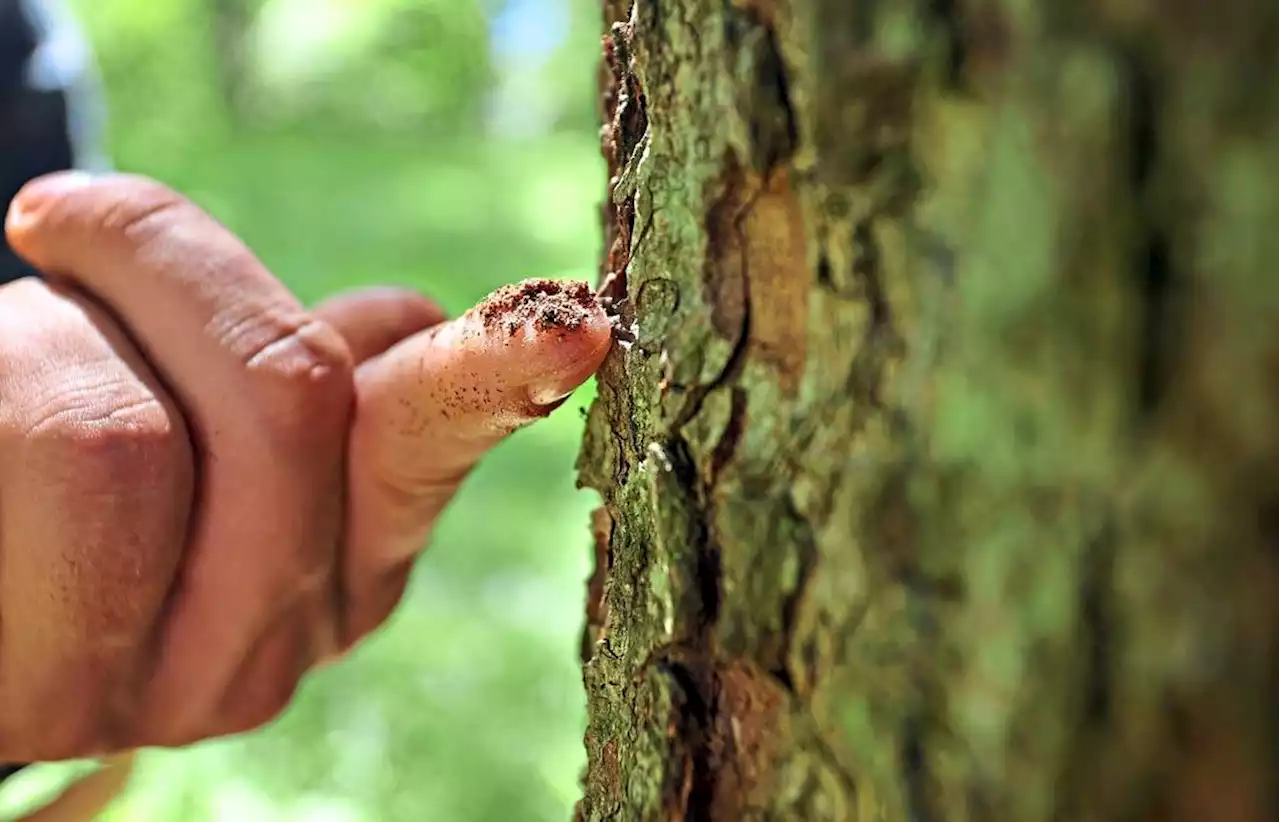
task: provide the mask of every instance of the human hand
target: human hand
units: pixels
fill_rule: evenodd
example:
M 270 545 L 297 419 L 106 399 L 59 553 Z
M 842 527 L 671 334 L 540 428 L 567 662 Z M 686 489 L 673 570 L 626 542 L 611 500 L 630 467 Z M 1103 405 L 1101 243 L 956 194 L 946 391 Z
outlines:
M 338 297 L 308 312 L 233 235 L 185 199 L 146 179 L 120 175 L 92 179 L 69 172 L 39 179 L 15 198 L 5 227 L 12 247 L 49 277 L 0 286 L 0 761 L 37 761 L 99 755 L 144 746 L 172 746 L 255 728 L 281 711 L 308 669 L 343 652 L 387 617 L 403 593 L 411 564 L 440 512 L 476 461 L 508 433 L 544 415 L 597 368 L 611 345 L 609 322 L 585 286 L 535 282 L 504 290 L 450 323 L 423 297 L 382 289 Z

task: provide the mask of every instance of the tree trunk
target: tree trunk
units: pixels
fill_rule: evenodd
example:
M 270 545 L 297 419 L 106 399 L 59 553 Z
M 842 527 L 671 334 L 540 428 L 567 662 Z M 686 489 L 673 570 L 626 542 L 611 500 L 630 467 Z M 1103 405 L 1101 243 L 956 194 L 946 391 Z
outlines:
M 247 39 L 256 11 L 254 0 L 208 0 L 207 10 L 211 21 L 214 63 L 219 94 L 229 121 L 234 126 L 241 125 L 246 115 L 245 84 L 247 67 L 246 62 Z
M 1276 818 L 1277 318 L 1276 3 L 1267 1 L 1049 0 L 637 0 L 605 0 L 604 141 L 611 176 L 605 270 L 624 339 L 603 368 L 581 465 L 582 483 L 603 493 L 584 653 L 589 761 L 582 820 L 1240 821 Z

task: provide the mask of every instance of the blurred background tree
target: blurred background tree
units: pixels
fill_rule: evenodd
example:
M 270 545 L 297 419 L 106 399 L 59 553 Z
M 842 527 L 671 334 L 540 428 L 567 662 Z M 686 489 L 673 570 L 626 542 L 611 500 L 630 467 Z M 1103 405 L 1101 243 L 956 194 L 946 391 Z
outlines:
M 269 267 L 309 302 L 340 288 L 373 283 L 408 284 L 435 295 L 455 314 L 501 283 L 529 276 L 594 275 L 599 245 L 598 201 L 604 188 L 594 117 L 598 11 L 592 0 L 77 0 L 71 4 L 95 49 L 106 92 L 110 159 L 118 169 L 149 174 L 188 194 L 246 239 Z M 566 820 L 579 793 L 584 712 L 578 653 L 588 559 L 587 514 L 595 501 L 574 489 L 573 463 L 581 431 L 582 395 L 547 421 L 517 435 L 479 469 L 442 523 L 401 611 L 380 635 L 343 664 L 313 676 L 288 714 L 263 732 L 178 752 L 145 752 L 132 788 L 112 809 L 113 820 L 447 820 L 451 822 Z M 66 773 L 62 766 L 39 768 L 5 791 L 0 819 Z

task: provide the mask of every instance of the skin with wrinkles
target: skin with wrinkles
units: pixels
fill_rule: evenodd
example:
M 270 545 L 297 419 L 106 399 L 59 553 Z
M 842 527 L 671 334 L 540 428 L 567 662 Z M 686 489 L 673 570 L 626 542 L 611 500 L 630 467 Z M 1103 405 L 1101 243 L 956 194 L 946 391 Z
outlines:
M 0 288 L 0 761 L 35 761 L 99 755 L 147 745 L 178 745 L 258 727 L 284 708 L 305 672 L 346 652 L 391 613 L 435 520 L 477 460 L 507 434 L 544 416 L 599 366 L 611 344 L 609 321 L 582 284 L 531 281 L 507 288 L 452 322 L 422 296 L 385 287 L 339 295 L 309 311 L 226 229 L 181 196 L 150 180 L 124 175 L 90 178 L 72 173 L 42 178 L 26 188 L 12 204 L 5 230 L 14 249 L 48 276 Z

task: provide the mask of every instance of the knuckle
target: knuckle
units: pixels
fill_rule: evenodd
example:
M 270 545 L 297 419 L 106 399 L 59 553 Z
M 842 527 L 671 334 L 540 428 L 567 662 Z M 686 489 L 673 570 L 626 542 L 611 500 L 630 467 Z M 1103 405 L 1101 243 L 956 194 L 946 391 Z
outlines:
M 0 744 L 8 737 L 20 740 L 31 761 L 56 761 L 99 756 L 130 747 L 130 728 L 111 708 L 105 693 L 106 686 L 101 677 L 89 672 L 84 676 L 68 681 L 45 683 L 43 687 L 16 696 L 16 700 L 27 709 L 0 731 Z
M 258 671 L 259 677 L 247 687 L 241 688 L 229 702 L 221 718 L 220 734 L 238 734 L 262 728 L 280 716 L 292 703 L 301 682 L 302 671 Z
M 293 321 L 277 323 L 264 339 L 248 349 L 242 357 L 244 366 L 256 384 L 262 386 L 267 399 L 264 409 L 267 427 L 275 434 L 290 441 L 308 441 L 313 437 L 328 439 L 335 428 L 345 424 L 353 397 L 353 365 L 350 351 L 334 330 L 318 320 L 304 317 Z
M 131 482 L 148 484 L 169 480 L 174 464 L 183 457 L 186 437 L 180 421 L 154 395 L 137 385 L 115 384 L 61 392 L 61 396 L 37 412 L 34 421 L 23 431 L 23 439 L 41 451 L 48 453 L 85 483 L 97 480 L 115 484 L 126 478 Z
M 280 716 L 292 702 L 301 678 L 290 678 L 279 681 L 280 687 L 262 692 L 263 695 L 242 704 L 237 717 L 233 722 L 233 733 L 252 731 L 267 725 Z
M 176 212 L 196 208 L 188 200 L 162 184 L 144 177 L 123 175 L 112 180 L 115 190 L 97 219 L 98 227 L 105 232 L 122 236 L 137 244 L 141 245 L 152 238 L 171 222 L 168 217 Z

